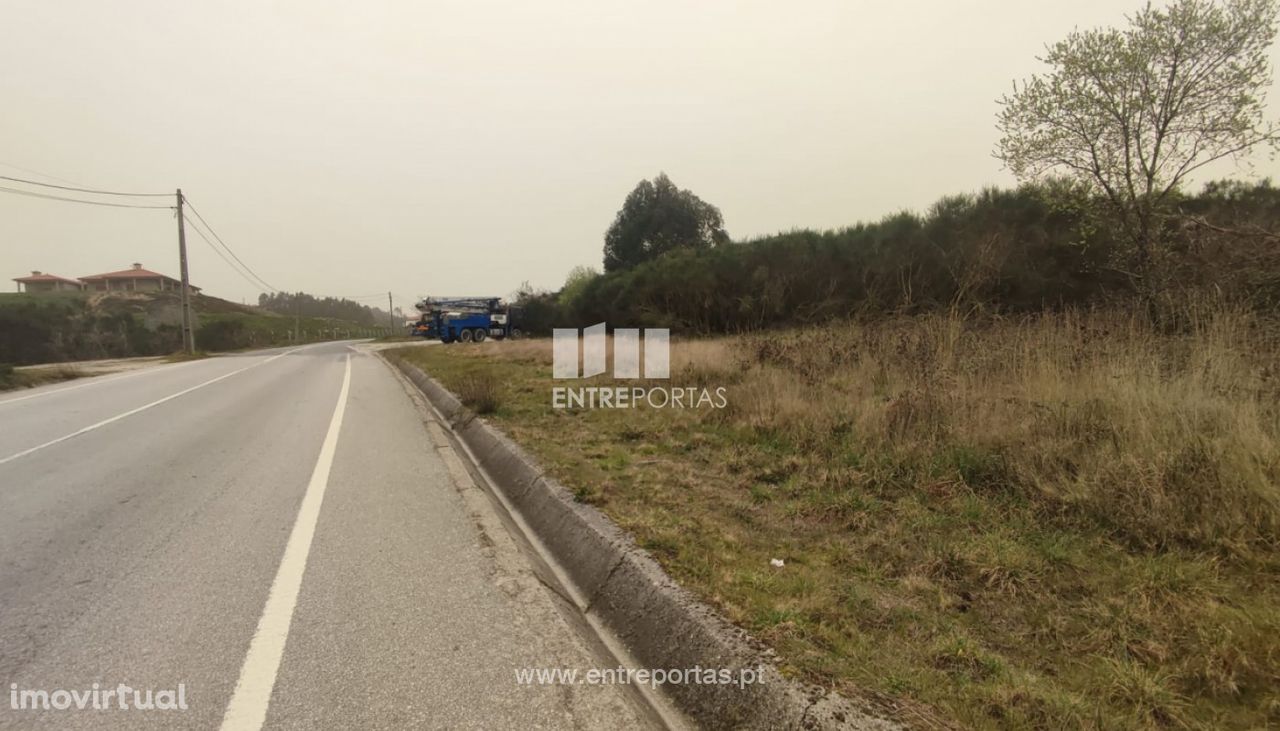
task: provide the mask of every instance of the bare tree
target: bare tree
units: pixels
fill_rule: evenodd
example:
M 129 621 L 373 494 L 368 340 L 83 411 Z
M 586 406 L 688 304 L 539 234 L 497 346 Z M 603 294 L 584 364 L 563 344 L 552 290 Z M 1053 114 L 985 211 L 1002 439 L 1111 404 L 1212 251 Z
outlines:
M 1146 269 L 1159 238 L 1159 217 L 1170 196 L 1189 175 L 1213 161 L 1240 155 L 1258 146 L 1276 148 L 1278 127 L 1263 118 L 1265 92 L 1272 79 L 1266 52 L 1276 34 L 1277 0 L 1175 0 L 1167 9 L 1148 7 L 1128 18 L 1129 28 L 1074 31 L 1064 40 L 1050 46 L 1042 60 L 1051 70 L 1014 85 L 1013 93 L 1001 97 L 998 126 L 1002 134 L 995 153 L 1021 181 L 1053 173 L 1082 179 L 1102 193 L 1115 209 L 1121 227 L 1133 244 L 1140 273 Z

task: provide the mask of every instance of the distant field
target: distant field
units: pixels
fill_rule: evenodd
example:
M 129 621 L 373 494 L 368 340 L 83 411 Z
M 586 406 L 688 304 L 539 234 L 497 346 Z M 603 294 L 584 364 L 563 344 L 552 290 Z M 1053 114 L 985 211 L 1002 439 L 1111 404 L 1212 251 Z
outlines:
M 936 727 L 1259 728 L 1280 723 L 1280 341 L 1273 326 L 1239 312 L 1213 308 L 1191 314 L 1177 332 L 1159 332 L 1123 312 L 1037 316 L 1017 321 L 974 322 L 942 314 L 673 344 L 671 386 L 727 386 L 727 409 L 552 410 L 550 342 L 543 340 L 398 350 L 439 379 L 534 453 L 554 475 L 629 531 L 674 577 L 781 653 L 785 672 L 877 700 L 913 726 Z
M 205 314 L 200 317 L 200 326 L 196 333 L 197 348 L 210 351 L 221 351 L 291 344 L 295 327 L 294 318 L 260 311 L 250 313 L 227 313 Z M 383 331 L 353 323 L 327 318 L 301 318 L 298 326 L 299 342 L 311 342 L 323 340 L 372 337 Z

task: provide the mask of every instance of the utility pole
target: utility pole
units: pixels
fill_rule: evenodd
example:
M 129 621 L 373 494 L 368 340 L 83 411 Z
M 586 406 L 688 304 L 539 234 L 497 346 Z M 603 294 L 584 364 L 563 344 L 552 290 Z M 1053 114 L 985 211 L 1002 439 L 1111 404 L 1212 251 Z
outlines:
M 183 346 L 186 353 L 191 354 L 195 351 L 191 317 L 187 251 L 185 240 L 184 211 L 184 199 L 181 189 L 177 189 L 176 193 L 179 251 L 180 260 L 182 327 L 183 333 Z
M 295 293 L 294 297 L 295 301 L 295 317 L 294 340 L 295 344 L 298 343 L 300 336 L 300 318 L 301 302 L 299 293 Z
M 392 301 L 392 294 L 389 290 L 388 295 L 388 308 L 391 331 L 387 334 L 391 335 L 395 334 L 396 322 Z

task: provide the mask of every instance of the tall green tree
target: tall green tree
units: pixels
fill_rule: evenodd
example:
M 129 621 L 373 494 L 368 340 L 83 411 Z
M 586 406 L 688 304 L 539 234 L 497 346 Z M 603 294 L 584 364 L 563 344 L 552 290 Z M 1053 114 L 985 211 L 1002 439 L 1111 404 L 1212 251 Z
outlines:
M 608 272 L 626 269 L 679 248 L 707 248 L 729 242 L 724 228 L 722 216 L 718 208 L 702 200 L 690 191 L 679 189 L 663 172 L 652 181 L 643 180 L 632 190 L 605 235 L 604 268 Z
M 1129 18 L 1128 28 L 1075 31 L 1048 49 L 1042 60 L 1050 70 L 1015 85 L 1012 93 L 1001 97 L 998 125 L 1002 135 L 995 152 L 1020 180 L 1061 173 L 1083 180 L 1107 198 L 1133 251 L 1139 271 L 1146 269 L 1161 240 L 1161 218 L 1180 183 L 1207 164 L 1277 143 L 1277 126 L 1264 119 L 1265 93 L 1272 79 L 1267 53 L 1276 33 L 1277 0 L 1176 0 L 1165 9 L 1149 5 Z

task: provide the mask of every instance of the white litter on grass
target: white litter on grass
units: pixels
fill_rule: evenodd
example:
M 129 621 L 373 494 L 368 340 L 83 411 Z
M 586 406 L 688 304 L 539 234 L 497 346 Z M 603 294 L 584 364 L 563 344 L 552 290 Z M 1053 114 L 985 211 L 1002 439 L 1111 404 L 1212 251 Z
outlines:
M 776 558 L 772 558 L 770 562 L 772 566 L 777 568 L 781 568 L 785 566 L 784 560 Z

